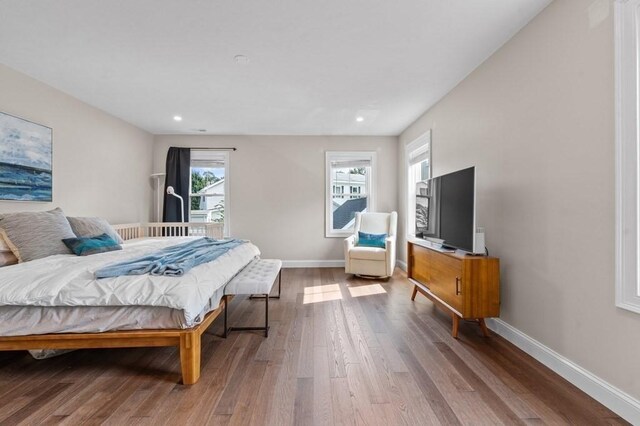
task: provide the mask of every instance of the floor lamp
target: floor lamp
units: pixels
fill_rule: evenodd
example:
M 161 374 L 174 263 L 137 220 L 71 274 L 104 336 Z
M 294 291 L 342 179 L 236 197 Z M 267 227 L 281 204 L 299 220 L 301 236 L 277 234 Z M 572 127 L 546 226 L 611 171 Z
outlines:
M 167 194 L 176 197 L 180 199 L 181 207 L 180 212 L 181 210 L 181 222 L 184 223 L 184 202 L 183 197 L 175 193 L 174 189 L 172 186 L 168 186 L 167 189 Z
M 156 180 L 155 190 L 156 194 L 155 210 L 156 222 L 162 222 L 161 203 L 161 180 L 165 177 L 166 173 L 155 173 L 150 177 Z

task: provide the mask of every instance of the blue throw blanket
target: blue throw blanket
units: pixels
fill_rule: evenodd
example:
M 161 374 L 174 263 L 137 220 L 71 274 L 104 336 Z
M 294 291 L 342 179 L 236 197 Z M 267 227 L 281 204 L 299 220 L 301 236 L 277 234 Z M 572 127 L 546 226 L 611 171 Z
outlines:
M 174 276 L 181 276 L 194 267 L 214 260 L 234 248 L 246 242 L 234 239 L 228 240 L 218 240 L 207 237 L 165 248 L 137 259 L 112 264 L 100 269 L 95 272 L 95 278 L 104 278 L 128 275 L 140 275 L 144 274 Z

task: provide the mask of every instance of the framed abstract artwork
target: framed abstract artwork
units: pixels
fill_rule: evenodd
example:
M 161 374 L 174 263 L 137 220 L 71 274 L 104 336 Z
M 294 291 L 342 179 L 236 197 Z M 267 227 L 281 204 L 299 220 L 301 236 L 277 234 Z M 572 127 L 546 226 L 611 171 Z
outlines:
M 52 171 L 53 133 L 51 128 L 0 112 L 0 200 L 21 201 L 52 202 Z

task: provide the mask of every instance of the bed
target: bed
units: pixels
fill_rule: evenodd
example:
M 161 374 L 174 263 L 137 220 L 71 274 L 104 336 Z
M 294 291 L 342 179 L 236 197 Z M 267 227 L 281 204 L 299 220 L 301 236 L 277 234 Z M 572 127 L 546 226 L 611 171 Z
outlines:
M 0 269 L 0 350 L 62 349 L 173 346 L 179 346 L 183 384 L 192 384 L 198 381 L 200 373 L 200 343 L 202 334 L 225 308 L 223 299 L 224 285 L 261 253 L 252 243 L 239 245 L 212 262 L 198 266 L 180 278 L 148 275 L 126 276 L 97 280 L 92 276 L 95 270 L 104 265 L 130 259 L 201 236 L 219 236 L 217 227 L 206 224 L 183 225 L 171 224 L 128 224 L 114 227 L 125 241 L 122 250 L 85 257 L 69 255 L 56 255 Z

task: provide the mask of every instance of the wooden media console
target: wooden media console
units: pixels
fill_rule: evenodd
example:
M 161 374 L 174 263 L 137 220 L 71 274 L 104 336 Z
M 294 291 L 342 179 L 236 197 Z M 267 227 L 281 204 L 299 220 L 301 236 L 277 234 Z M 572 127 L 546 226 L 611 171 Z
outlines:
M 416 294 L 421 293 L 447 312 L 451 314 L 453 322 L 452 329 L 452 336 L 457 338 L 460 319 L 473 320 L 478 322 L 485 336 L 489 336 L 484 319 L 490 317 L 498 317 L 500 313 L 500 271 L 498 258 L 486 256 L 475 256 L 456 253 L 441 252 L 427 246 L 427 241 L 423 244 L 415 240 L 408 242 L 408 276 L 414 287 L 411 300 L 415 300 Z

